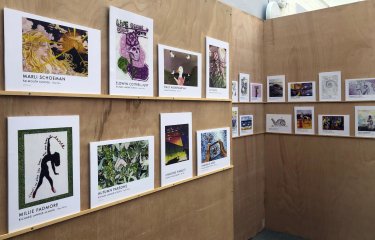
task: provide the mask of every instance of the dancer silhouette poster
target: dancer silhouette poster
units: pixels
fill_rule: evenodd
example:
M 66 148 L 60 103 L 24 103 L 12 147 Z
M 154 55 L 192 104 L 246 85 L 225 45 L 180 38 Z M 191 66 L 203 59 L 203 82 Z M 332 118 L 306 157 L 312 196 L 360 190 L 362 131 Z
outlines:
M 183 113 L 161 113 L 160 118 L 161 116 L 161 185 L 163 186 L 187 179 L 192 177 L 192 126 L 192 112 L 185 112 Z
M 200 175 L 207 173 L 227 167 L 230 165 L 230 132 L 229 128 L 220 128 L 216 129 L 213 129 L 197 131 L 197 174 Z
M 210 98 L 229 99 L 229 43 L 223 41 L 208 37 L 206 37 L 206 97 Z
M 8 117 L 8 172 L 9 194 L 8 192 L 9 208 L 9 231 L 11 232 L 35 225 L 44 222 L 75 213 L 80 211 L 79 152 L 79 120 L 78 116 L 47 116 L 43 117 Z
M 154 188 L 154 136 L 143 137 L 95 142 L 90 143 L 90 151 L 91 187 L 90 191 L 91 195 L 91 207 L 95 207 L 103 204 L 108 203 L 138 194 L 150 190 Z
M 292 115 L 290 114 L 266 114 L 266 132 L 275 133 L 287 133 L 291 134 L 292 132 Z
M 4 13 L 5 75 L 5 90 L 18 91 L 49 92 L 100 94 L 101 90 L 101 82 L 100 31 L 93 29 L 19 11 L 5 8 Z
M 176 97 L 197 98 L 201 98 L 201 54 L 194 52 L 177 48 L 167 46 L 159 44 L 158 47 L 158 66 L 159 96 L 164 97 Z
M 109 29 L 110 35 L 109 39 L 110 43 L 109 51 L 110 71 L 110 95 L 117 95 L 150 96 L 153 96 L 153 19 L 149 18 L 111 6 L 110 11 Z

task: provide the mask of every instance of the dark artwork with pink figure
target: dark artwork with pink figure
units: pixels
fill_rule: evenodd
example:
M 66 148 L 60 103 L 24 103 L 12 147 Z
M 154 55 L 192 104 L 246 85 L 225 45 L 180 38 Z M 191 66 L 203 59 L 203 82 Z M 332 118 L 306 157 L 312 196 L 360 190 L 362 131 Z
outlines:
M 141 25 L 137 25 L 133 23 L 126 21 L 116 20 L 117 32 L 122 35 L 120 39 L 120 57 L 117 64 L 118 66 L 124 73 L 129 75 L 132 80 L 141 81 L 147 81 L 149 78 L 149 66 L 145 63 L 146 59 L 146 52 L 141 43 L 141 38 L 147 39 L 148 35 L 149 29 L 145 28 Z

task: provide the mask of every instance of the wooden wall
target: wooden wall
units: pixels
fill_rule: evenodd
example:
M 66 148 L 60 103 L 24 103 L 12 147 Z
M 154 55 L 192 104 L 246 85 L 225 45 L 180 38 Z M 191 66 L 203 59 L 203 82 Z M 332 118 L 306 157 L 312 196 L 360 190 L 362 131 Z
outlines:
M 266 134 L 265 140 L 266 193 L 265 197 L 266 227 L 275 230 L 300 235 L 308 239 L 331 240 L 359 239 L 364 240 L 375 239 L 373 227 L 375 212 L 374 202 L 375 198 L 375 155 L 374 140 L 353 138 Z M 264 25 L 264 62 L 266 75 L 285 74 L 287 82 L 298 81 L 318 81 L 318 73 L 326 71 L 342 71 L 342 88 L 344 97 L 344 79 L 374 77 L 375 47 L 375 1 L 365 1 L 359 3 L 266 21 Z M 293 106 L 315 106 L 316 124 L 318 114 L 351 114 L 351 135 L 354 136 L 354 105 L 375 105 L 375 102 L 342 103 L 313 103 L 297 104 L 285 103 L 265 104 L 265 113 L 286 113 L 293 114 Z
M 15 237 L 19 239 L 155 239 L 216 239 L 248 239 L 262 228 L 261 222 L 264 218 L 264 192 L 263 135 L 232 140 L 232 163 L 240 167 L 221 172 L 167 189 L 121 204 L 59 223 Z M 263 22 L 235 10 L 214 0 L 199 1 L 159 0 L 154 1 L 144 0 L 115 1 L 80 0 L 60 1 L 38 0 L 1 0 L 0 9 L 7 7 L 101 30 L 101 70 L 102 94 L 108 94 L 108 6 L 113 5 L 154 19 L 154 95 L 157 96 L 157 44 L 160 43 L 202 53 L 204 65 L 205 43 L 205 35 L 230 42 L 231 60 L 231 79 L 238 75 L 238 71 L 247 71 L 259 82 L 263 81 L 262 58 Z M 155 135 L 155 188 L 160 186 L 160 129 L 159 112 L 179 112 L 190 111 L 193 115 L 193 132 L 203 129 L 230 126 L 232 103 L 223 101 L 162 101 L 157 99 L 143 100 L 96 98 L 30 96 L 4 95 L 0 93 L 0 188 L 3 193 L 0 198 L 0 235 L 7 233 L 7 135 L 6 120 L 7 116 L 58 115 L 71 115 L 75 114 L 80 116 L 81 158 L 81 210 L 89 209 L 89 161 L 88 142 L 93 141 L 148 135 Z M 241 110 L 262 116 L 263 112 L 262 105 L 248 105 L 241 105 Z M 202 69 L 202 97 L 205 97 L 205 69 L 203 64 Z M 256 132 L 263 128 L 261 119 L 256 119 Z M 3 17 L 0 17 L 0 39 L 3 39 Z M 3 78 L 3 58 L 0 58 L 0 73 Z M 193 152 L 195 152 L 195 134 L 193 135 Z M 4 51 L 3 44 L 0 44 L 0 56 Z M 0 84 L 0 90 L 4 90 L 4 80 Z M 243 40 L 243 32 L 247 33 L 248 39 Z M 194 166 L 196 161 L 194 154 Z
M 255 135 L 242 137 L 234 138 L 232 142 L 234 170 L 234 235 L 236 240 L 246 240 L 253 236 L 263 228 L 264 216 L 264 168 L 263 151 L 264 137 L 263 104 L 255 103 L 232 103 L 239 108 L 239 115 L 253 114 L 254 118 L 254 131 Z M 251 75 L 251 82 L 262 83 L 264 78 L 263 73 L 263 22 L 256 18 L 248 15 L 239 10 L 233 9 L 231 52 L 232 61 L 231 68 L 231 80 L 238 80 L 238 73 L 247 73 Z

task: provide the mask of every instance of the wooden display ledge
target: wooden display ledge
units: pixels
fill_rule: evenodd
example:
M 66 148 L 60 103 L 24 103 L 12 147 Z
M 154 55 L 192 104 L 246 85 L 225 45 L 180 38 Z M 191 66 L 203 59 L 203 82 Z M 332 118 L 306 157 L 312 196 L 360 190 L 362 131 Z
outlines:
M 0 96 L 23 96 L 46 97 L 55 97 L 78 98 L 83 98 L 106 99 L 119 99 L 142 100 L 152 100 L 169 101 L 173 100 L 182 101 L 187 101 L 220 102 L 231 102 L 231 99 L 221 99 L 199 98 L 190 98 L 168 97 L 162 97 L 140 96 L 127 96 L 119 95 L 97 94 L 83 94 L 65 93 L 61 93 L 39 92 L 32 92 L 12 91 L 8 91 L 0 90 Z
M 261 135 L 265 134 L 265 132 L 259 132 L 261 133 L 256 133 L 247 135 L 232 137 L 232 139 L 234 139 L 241 138 L 254 136 Z
M 330 135 L 326 135 L 312 134 L 304 134 L 286 133 L 281 133 L 269 132 L 265 132 L 265 134 L 276 135 L 281 135 L 298 136 L 316 137 L 320 137 L 337 138 L 341 138 L 358 139 L 375 139 L 371 137 L 359 137 L 351 135 L 349 136 Z
M 211 175 L 231 169 L 235 166 L 231 165 L 230 166 L 198 176 L 194 176 L 191 178 L 181 181 L 165 186 L 156 188 L 152 190 L 123 199 L 93 208 L 88 209 L 80 211 L 80 212 L 63 217 L 59 218 L 43 223 L 26 228 L 13 232 L 1 235 L 0 236 L 0 240 L 10 238 L 36 230 L 64 221 L 78 217 L 91 213 L 107 208 L 120 204 L 142 197 L 148 195 L 167 189 L 189 182 Z
M 232 100 L 232 104 L 263 104 L 267 102 L 233 102 Z

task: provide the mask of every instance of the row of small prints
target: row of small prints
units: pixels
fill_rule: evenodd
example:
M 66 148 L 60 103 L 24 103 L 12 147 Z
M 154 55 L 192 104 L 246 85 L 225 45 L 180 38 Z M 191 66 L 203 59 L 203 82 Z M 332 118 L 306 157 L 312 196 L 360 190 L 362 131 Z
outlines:
M 335 136 L 350 136 L 350 115 L 318 114 L 318 135 Z M 375 106 L 355 106 L 355 136 L 360 137 L 375 138 Z M 314 107 L 296 107 L 294 109 L 294 134 L 302 134 L 315 135 L 315 122 Z M 266 114 L 266 132 L 292 134 L 292 114 Z M 232 136 L 238 136 L 238 125 L 240 125 L 240 129 L 244 128 L 242 116 L 240 116 L 240 124 L 238 124 L 238 107 L 232 107 Z
M 101 30 L 94 29 L 11 9 L 4 8 L 5 73 L 5 91 L 44 92 L 88 94 L 101 94 Z M 138 15 L 131 12 L 110 6 L 109 11 L 109 95 L 136 96 L 154 96 L 153 55 L 154 48 L 153 35 L 153 19 Z M 158 44 L 158 84 L 159 96 L 163 97 L 202 98 L 202 57 L 200 53 L 169 46 Z M 217 99 L 230 99 L 229 92 L 229 43 L 206 36 L 206 98 Z
M 9 232 L 20 230 L 61 217 L 80 212 L 80 143 L 79 116 L 22 116 L 22 117 L 8 117 L 8 206 Z M 111 140 L 90 143 L 90 204 L 91 208 L 117 201 L 155 189 L 154 174 L 154 165 L 157 160 L 154 155 L 154 136 L 142 136 L 140 137 Z M 160 170 L 161 186 L 167 186 L 193 177 L 193 146 L 192 115 L 191 111 L 182 113 L 160 113 L 161 145 Z M 219 128 L 196 131 L 197 157 L 197 176 L 225 168 L 230 166 L 230 127 Z
M 239 73 L 239 82 L 235 81 L 232 81 L 232 102 L 263 102 L 262 89 L 262 84 L 258 83 L 250 83 L 250 74 Z M 362 78 L 358 79 L 345 79 L 345 101 L 370 101 L 375 100 L 375 78 Z M 338 101 L 342 101 L 341 92 L 341 73 L 339 70 L 334 72 L 325 72 L 319 73 L 319 101 L 323 102 Z M 287 94 L 288 94 L 288 102 L 313 102 L 317 100 L 316 85 L 315 81 L 308 81 L 304 82 L 288 82 Z M 276 76 L 267 76 L 267 102 L 286 102 L 285 91 L 285 75 L 280 75 Z

